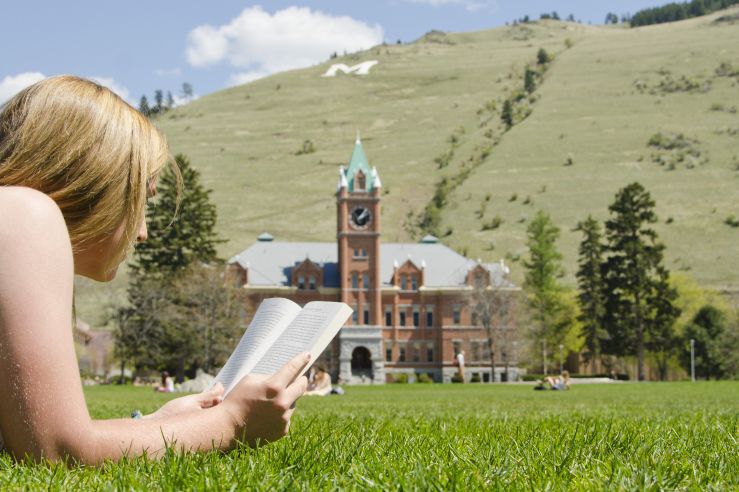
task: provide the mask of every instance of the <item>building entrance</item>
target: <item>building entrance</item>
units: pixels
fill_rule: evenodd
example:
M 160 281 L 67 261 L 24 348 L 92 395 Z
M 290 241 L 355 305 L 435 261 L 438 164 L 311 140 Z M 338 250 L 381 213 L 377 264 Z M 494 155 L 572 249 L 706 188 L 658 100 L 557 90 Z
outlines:
M 351 368 L 352 377 L 366 378 L 372 381 L 373 377 L 373 373 L 371 355 L 370 351 L 365 346 L 359 346 L 352 351 Z

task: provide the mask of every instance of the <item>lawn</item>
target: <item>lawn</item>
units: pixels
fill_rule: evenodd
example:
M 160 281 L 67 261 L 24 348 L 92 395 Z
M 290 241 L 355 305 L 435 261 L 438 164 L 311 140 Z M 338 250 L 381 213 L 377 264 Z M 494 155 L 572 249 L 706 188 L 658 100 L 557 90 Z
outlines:
M 6 455 L 0 458 L 0 488 L 5 489 L 189 489 L 242 490 L 248 488 L 277 489 L 426 489 L 737 489 L 739 485 L 739 459 L 736 452 L 739 435 L 739 383 L 658 383 L 574 386 L 570 392 L 536 392 L 524 385 L 390 385 L 382 387 L 349 387 L 345 396 L 303 398 L 299 403 L 289 438 L 257 450 L 245 448 L 227 454 L 169 455 L 159 463 L 139 459 L 95 469 L 40 466 L 16 466 Z M 135 407 L 149 412 L 167 397 L 139 388 L 98 387 L 85 390 L 94 417 L 122 417 Z

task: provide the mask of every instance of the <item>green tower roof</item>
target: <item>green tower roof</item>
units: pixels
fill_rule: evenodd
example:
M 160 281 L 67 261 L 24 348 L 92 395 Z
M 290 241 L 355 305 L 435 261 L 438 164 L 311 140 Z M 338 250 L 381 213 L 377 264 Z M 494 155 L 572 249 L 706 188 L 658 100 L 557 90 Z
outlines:
M 370 167 L 366 156 L 363 150 L 359 136 L 358 135 L 352 155 L 345 172 L 349 192 L 355 192 L 355 179 L 360 170 L 365 178 L 365 191 L 370 192 L 376 187 L 377 183 L 376 174 Z M 362 191 L 362 190 L 356 187 L 356 191 Z

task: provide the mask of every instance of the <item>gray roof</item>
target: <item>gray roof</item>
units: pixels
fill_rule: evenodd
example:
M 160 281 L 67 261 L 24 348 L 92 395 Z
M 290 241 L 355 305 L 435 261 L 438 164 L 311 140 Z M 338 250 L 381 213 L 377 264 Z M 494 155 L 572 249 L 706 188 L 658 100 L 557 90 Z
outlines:
M 288 286 L 291 281 L 291 270 L 308 258 L 324 269 L 324 287 L 340 287 L 338 267 L 338 248 L 336 243 L 259 241 L 232 258 L 229 262 L 237 262 L 248 271 L 248 281 L 250 285 Z M 389 243 L 381 244 L 381 279 L 383 285 L 390 285 L 395 264 L 401 266 L 410 259 L 418 268 L 424 267 L 425 287 L 457 287 L 466 283 L 467 272 L 478 264 L 440 243 L 424 242 L 422 243 Z M 504 281 L 507 287 L 515 287 L 508 281 L 504 280 L 502 265 L 499 263 L 481 264 L 490 272 L 495 285 L 501 285 Z

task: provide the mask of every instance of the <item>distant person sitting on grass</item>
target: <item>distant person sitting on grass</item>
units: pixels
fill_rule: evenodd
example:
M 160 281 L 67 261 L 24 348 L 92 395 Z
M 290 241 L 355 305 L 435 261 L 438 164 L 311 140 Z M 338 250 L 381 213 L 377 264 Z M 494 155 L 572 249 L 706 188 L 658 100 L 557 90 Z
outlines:
M 174 382 L 173 378 L 169 374 L 167 371 L 163 371 L 161 375 L 161 385 L 156 387 L 154 391 L 160 392 L 171 393 L 175 391 Z
M 546 390 L 548 389 L 557 391 L 568 390 L 569 388 L 569 375 L 568 371 L 564 370 L 560 376 L 556 377 L 547 377 L 543 380 L 539 380 L 533 390 Z
M 321 367 L 316 367 L 312 377 L 309 377 L 309 380 L 306 395 L 314 395 L 323 396 L 331 393 L 332 388 L 330 375 Z
M 108 89 L 90 81 L 70 76 L 57 76 L 30 85 L 0 107 L 0 396 L 0 443 L 17 459 L 48 460 L 100 464 L 106 460 L 145 454 L 154 458 L 162 456 L 168 444 L 176 444 L 176 450 L 230 450 L 241 440 L 250 444 L 276 440 L 287 434 L 295 401 L 305 392 L 307 380 L 299 375 L 309 360 L 309 354 L 299 355 L 272 376 L 246 376 L 224 400 L 222 387 L 170 401 L 154 413 L 137 419 L 92 420 L 82 390 L 72 333 L 74 274 L 100 281 L 111 281 L 134 244 L 147 238 L 145 215 L 147 197 L 154 196 L 158 173 L 168 164 L 178 174 L 163 135 L 149 120 Z

